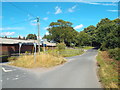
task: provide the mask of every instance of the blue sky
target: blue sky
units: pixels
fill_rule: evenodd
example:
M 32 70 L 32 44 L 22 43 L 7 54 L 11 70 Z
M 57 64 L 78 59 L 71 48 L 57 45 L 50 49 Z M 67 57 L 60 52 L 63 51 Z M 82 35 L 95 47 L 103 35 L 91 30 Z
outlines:
M 2 27 L 0 27 L 1 32 L 0 35 L 5 36 L 5 35 L 9 37 L 28 36 L 26 35 L 31 33 L 33 34 L 37 34 L 37 30 L 36 19 L 35 19 L 38 15 L 40 18 L 40 34 L 42 38 L 45 34 L 48 34 L 47 30 L 46 30 L 49 25 L 51 22 L 55 22 L 59 19 L 61 19 L 72 22 L 73 24 L 74 29 L 78 31 L 81 31 L 86 27 L 90 25 L 96 25 L 100 20 L 104 18 L 108 18 L 112 20 L 117 18 L 118 16 L 118 6 L 116 2 L 12 2 L 12 4 L 9 2 L 2 2 L 2 14 L 0 17 L 0 18 L 2 21 Z

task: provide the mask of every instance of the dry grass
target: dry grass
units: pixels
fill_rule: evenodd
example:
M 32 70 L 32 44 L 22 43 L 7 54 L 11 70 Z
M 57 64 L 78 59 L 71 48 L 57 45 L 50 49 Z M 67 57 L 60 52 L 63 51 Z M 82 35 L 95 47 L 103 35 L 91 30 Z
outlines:
M 51 55 L 46 53 L 42 53 L 39 55 L 38 53 L 36 56 L 36 62 L 34 59 L 34 55 L 25 55 L 21 56 L 15 60 L 13 61 L 9 61 L 11 62 L 10 65 L 19 66 L 17 67 L 31 68 L 44 67 L 49 68 L 47 67 L 51 67 L 62 64 L 67 61 L 63 58 L 64 57 L 58 56 L 59 57 Z
M 97 57 L 98 64 L 100 65 L 99 72 L 98 71 L 100 79 L 100 80 L 104 88 L 118 88 L 118 82 L 119 84 L 118 75 L 118 62 L 116 60 L 110 59 L 107 52 L 105 51 L 103 52 L 99 52 L 98 56 Z

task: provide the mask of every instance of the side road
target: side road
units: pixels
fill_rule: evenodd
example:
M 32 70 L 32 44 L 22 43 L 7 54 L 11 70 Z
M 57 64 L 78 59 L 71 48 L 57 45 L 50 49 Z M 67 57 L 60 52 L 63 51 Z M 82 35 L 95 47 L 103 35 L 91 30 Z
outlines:
M 1 81 L 2 83 L 2 87 L 5 88 L 101 88 L 96 72 L 96 62 L 95 57 L 97 54 L 97 50 L 95 49 L 91 49 L 87 51 L 87 52 L 82 55 L 71 57 L 65 58 L 69 60 L 71 61 L 69 61 L 63 65 L 61 65 L 47 71 L 47 72 L 40 74 L 39 71 L 41 69 L 36 69 L 36 73 L 35 71 L 35 69 L 30 71 L 26 69 L 17 68 L 9 66 L 3 65 L 2 76 L 3 76 Z M 31 73 L 31 71 L 34 71 L 35 73 Z

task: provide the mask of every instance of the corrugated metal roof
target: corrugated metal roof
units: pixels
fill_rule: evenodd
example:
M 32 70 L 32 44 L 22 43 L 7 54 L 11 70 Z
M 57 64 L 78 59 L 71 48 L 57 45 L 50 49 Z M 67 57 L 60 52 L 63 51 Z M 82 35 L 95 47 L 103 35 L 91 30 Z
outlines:
M 37 43 L 38 45 L 38 41 L 36 40 L 25 40 L 13 39 L 1 38 L 0 39 L 0 44 L 13 44 L 24 43 L 24 44 Z M 52 43 L 45 41 L 44 44 L 46 44 L 48 46 L 56 46 L 56 43 Z M 42 43 L 39 44 L 42 45 Z

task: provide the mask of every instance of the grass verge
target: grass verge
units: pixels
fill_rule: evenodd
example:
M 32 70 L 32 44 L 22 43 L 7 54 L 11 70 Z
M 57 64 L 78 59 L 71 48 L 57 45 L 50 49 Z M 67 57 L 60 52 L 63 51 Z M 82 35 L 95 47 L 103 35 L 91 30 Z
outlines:
M 88 50 L 94 48 L 90 46 L 86 46 L 81 49 L 83 49 Z
M 46 67 L 45 68 L 51 67 L 62 64 L 67 61 L 62 57 L 60 56 L 56 56 L 46 53 L 42 53 L 39 55 L 38 53 L 36 56 L 36 61 L 34 61 L 34 55 L 25 55 L 18 57 L 16 60 L 12 61 L 14 60 L 10 61 L 10 64 L 8 65 L 12 65 L 20 67 L 29 68 Z
M 82 49 L 70 49 L 69 48 L 62 50 L 58 50 L 56 49 L 47 51 L 48 53 L 53 55 L 56 56 L 69 57 L 83 54 L 84 52 L 84 50 Z
M 118 75 L 118 61 L 114 60 L 109 58 L 108 53 L 105 51 L 101 52 L 103 51 L 99 51 L 98 56 L 96 57 L 98 64 L 100 67 L 99 66 L 98 72 L 102 86 L 105 88 L 118 88 L 118 82 L 119 84 Z
M 84 53 L 84 50 L 82 49 L 69 49 L 61 50 L 56 49 L 52 50 L 48 50 L 48 51 L 44 53 L 45 52 L 41 52 L 40 56 L 38 53 L 36 56 L 36 62 L 34 62 L 34 55 L 23 55 L 17 58 L 15 59 L 17 60 L 11 60 L 15 58 L 9 58 L 8 60 L 10 61 L 10 65 L 18 66 L 19 67 L 30 68 L 43 67 L 47 67 L 45 68 L 51 67 L 62 64 L 67 61 L 62 57 L 69 57 L 79 55 Z

